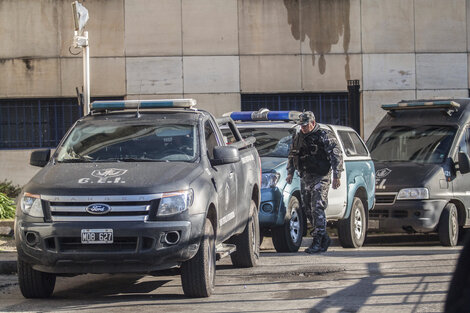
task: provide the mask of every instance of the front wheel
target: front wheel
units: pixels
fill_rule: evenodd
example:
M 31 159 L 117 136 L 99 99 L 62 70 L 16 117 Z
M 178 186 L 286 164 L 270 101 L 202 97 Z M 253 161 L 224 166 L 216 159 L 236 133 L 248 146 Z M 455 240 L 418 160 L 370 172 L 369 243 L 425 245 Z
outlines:
M 232 264 L 236 267 L 247 268 L 256 266 L 259 259 L 260 251 L 260 242 L 259 244 L 260 234 L 258 212 L 255 202 L 251 199 L 250 208 L 250 213 L 244 230 L 241 234 L 234 236 L 232 241 L 236 246 L 236 251 L 231 254 L 231 258 Z
M 289 203 L 286 213 L 284 225 L 272 229 L 272 238 L 273 244 L 277 252 L 297 252 L 301 245 L 303 236 L 304 224 L 303 214 L 298 200 L 295 196 L 292 196 Z
M 440 241 L 443 246 L 451 246 L 451 247 L 456 245 L 458 240 L 459 227 L 458 220 L 458 214 L 456 206 L 452 203 L 448 203 L 444 208 L 442 212 L 440 217 L 438 229 L 439 237 Z
M 183 263 L 181 267 L 181 280 L 184 294 L 189 297 L 197 298 L 204 297 L 209 297 L 212 293 L 214 289 L 215 281 L 216 259 L 215 238 L 214 230 L 212 224 L 209 219 L 206 218 L 205 222 L 204 233 L 198 252 L 193 258 Z
M 354 197 L 351 209 L 350 216 L 346 219 L 338 221 L 338 235 L 340 243 L 343 248 L 358 248 L 362 246 L 364 242 L 366 234 L 367 228 L 366 214 L 362 200 L 358 197 Z
M 25 298 L 47 298 L 51 296 L 53 292 L 55 285 L 56 279 L 56 275 L 54 274 L 42 272 L 33 269 L 31 265 L 25 262 L 18 258 L 18 264 L 17 262 L 18 272 L 18 279 L 21 292 Z

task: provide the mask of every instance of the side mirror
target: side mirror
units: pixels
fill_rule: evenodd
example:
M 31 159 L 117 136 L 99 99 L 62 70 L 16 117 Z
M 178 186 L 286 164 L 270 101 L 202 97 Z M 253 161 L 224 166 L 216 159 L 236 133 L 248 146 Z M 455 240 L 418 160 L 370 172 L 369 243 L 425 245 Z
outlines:
M 235 163 L 239 161 L 240 157 L 238 149 L 236 147 L 226 146 L 215 146 L 213 152 L 214 157 L 211 161 L 212 165 L 220 165 L 224 164 Z
M 50 158 L 50 156 L 51 150 L 49 149 L 45 150 L 40 150 L 34 151 L 31 153 L 30 160 L 30 165 L 41 167 L 44 167 L 48 162 Z
M 470 172 L 470 160 L 469 156 L 465 153 L 463 152 L 459 152 L 458 155 L 458 157 L 459 171 L 463 174 Z

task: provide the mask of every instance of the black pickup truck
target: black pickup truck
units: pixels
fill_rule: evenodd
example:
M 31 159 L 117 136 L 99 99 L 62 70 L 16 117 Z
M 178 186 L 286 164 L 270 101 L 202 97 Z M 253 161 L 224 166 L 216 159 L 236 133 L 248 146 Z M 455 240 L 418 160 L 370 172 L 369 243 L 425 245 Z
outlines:
M 33 151 L 30 164 L 44 167 L 23 189 L 18 202 L 15 225 L 16 243 L 18 254 L 18 277 L 22 294 L 27 298 L 39 298 L 51 296 L 57 275 L 71 275 L 87 273 L 149 272 L 179 267 L 184 294 L 191 297 L 206 297 L 211 295 L 214 285 L 216 262 L 219 258 L 230 255 L 233 265 L 239 267 L 254 267 L 259 257 L 259 232 L 258 211 L 260 200 L 260 161 L 257 151 L 253 146 L 254 138 L 242 139 L 231 118 L 216 119 L 206 111 L 195 109 L 193 99 L 159 100 L 98 101 L 91 104 L 91 113 L 77 121 L 65 136 L 52 156 L 49 150 Z M 230 145 L 226 145 L 219 127 L 222 123 L 231 129 L 237 141 Z

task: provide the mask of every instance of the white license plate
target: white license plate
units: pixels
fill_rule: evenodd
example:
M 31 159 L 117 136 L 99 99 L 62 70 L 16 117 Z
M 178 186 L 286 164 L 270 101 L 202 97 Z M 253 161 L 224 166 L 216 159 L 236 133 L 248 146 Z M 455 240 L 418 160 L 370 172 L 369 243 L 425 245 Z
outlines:
M 379 220 L 371 220 L 370 218 L 369 222 L 368 227 L 369 225 L 369 229 L 377 229 L 381 228 L 378 226 L 380 225 Z
M 106 244 L 113 243 L 113 229 L 82 229 L 81 232 L 81 243 L 84 244 Z

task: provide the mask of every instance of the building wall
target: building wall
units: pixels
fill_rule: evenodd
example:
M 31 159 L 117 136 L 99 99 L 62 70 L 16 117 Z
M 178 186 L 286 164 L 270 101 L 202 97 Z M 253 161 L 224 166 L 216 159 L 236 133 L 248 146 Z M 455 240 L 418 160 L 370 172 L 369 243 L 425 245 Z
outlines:
M 379 104 L 435 96 L 468 96 L 469 82 L 468 62 L 470 45 L 469 0 L 149 0 L 87 0 L 84 4 L 89 11 L 90 19 L 86 28 L 89 32 L 91 60 L 91 96 L 123 96 L 133 99 L 195 97 L 199 102 L 199 106 L 219 115 L 227 111 L 240 109 L 240 93 L 318 92 L 346 91 L 348 79 L 359 79 L 362 93 L 362 124 L 366 138 L 384 114 Z M 1 0 L 0 5 L 0 72 L 0 98 L 43 97 L 75 97 L 75 86 L 82 86 L 82 61 L 80 52 L 72 48 L 73 26 L 70 0 Z M 11 179 L 23 185 L 37 169 L 27 167 L 28 151 L 0 151 L 0 179 Z M 24 169 L 20 175 L 18 168 Z

